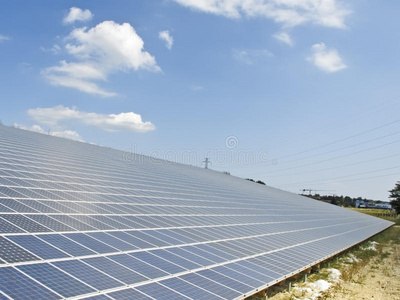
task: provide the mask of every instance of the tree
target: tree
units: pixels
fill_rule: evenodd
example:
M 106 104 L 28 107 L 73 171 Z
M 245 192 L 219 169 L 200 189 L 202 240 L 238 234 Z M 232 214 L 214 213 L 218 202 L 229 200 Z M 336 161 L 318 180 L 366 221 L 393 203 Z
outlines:
M 390 202 L 392 206 L 396 211 L 399 215 L 400 213 L 400 181 L 398 181 L 393 189 L 389 191 L 390 193 L 389 198 L 392 198 L 391 202 Z

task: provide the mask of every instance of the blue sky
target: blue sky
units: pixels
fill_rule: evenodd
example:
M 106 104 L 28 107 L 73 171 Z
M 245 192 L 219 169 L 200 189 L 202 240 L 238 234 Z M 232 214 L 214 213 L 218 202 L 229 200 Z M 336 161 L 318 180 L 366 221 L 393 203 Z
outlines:
M 5 124 L 168 159 L 200 166 L 205 156 L 210 157 L 212 169 L 247 178 L 261 179 L 272 186 L 298 193 L 303 189 L 313 188 L 323 194 L 337 194 L 387 200 L 388 192 L 400 177 L 399 93 L 400 41 L 398 32 L 400 3 L 396 1 L 284 0 L 246 1 L 242 0 L 88 1 L 11 1 L 0 3 L 0 80 L 1 122 Z

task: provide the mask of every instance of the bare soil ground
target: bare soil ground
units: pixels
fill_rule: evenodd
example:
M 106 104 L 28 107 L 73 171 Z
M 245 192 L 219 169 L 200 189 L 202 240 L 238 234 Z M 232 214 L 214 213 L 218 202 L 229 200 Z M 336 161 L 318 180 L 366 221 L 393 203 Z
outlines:
M 344 299 L 348 300 L 359 299 L 395 300 L 400 300 L 400 245 L 391 244 L 383 246 L 384 257 L 375 257 L 364 267 L 357 272 L 350 281 L 343 281 L 325 292 L 320 298 L 328 300 Z

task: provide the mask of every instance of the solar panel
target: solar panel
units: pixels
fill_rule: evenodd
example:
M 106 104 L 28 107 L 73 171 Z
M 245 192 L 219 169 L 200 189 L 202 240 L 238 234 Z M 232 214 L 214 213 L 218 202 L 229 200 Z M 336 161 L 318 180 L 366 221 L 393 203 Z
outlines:
M 299 272 L 360 242 L 392 225 L 387 221 L 293 194 L 217 172 L 132 154 L 132 160 L 126 161 L 126 155 L 121 151 L 12 128 L 0 125 L 0 299 L 60 299 L 65 298 L 101 300 L 110 299 L 242 299 L 275 282 Z

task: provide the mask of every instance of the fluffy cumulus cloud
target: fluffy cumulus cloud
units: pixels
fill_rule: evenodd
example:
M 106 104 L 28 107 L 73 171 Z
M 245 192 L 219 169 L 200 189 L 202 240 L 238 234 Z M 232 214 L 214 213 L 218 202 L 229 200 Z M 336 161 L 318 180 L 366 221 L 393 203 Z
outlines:
M 36 132 L 44 134 L 49 134 L 49 135 L 61 137 L 73 140 L 80 141 L 84 142 L 83 141 L 82 137 L 75 131 L 67 130 L 57 131 L 53 131 L 49 130 L 47 131 L 39 125 L 34 125 L 30 127 L 14 123 L 13 125 L 14 127 L 22 129 Z
M 347 65 L 343 63 L 342 59 L 336 49 L 328 49 L 324 43 L 318 43 L 311 46 L 312 55 L 307 59 L 312 63 L 321 70 L 330 73 L 336 72 L 341 70 L 347 68 Z
M 274 56 L 273 53 L 268 50 L 264 49 L 248 50 L 242 50 L 234 49 L 233 52 L 233 58 L 238 61 L 245 64 L 252 65 L 256 62 L 260 61 L 260 59 L 269 58 Z
M 6 41 L 10 39 L 9 37 L 4 35 L 0 34 L 0 43 Z
M 99 86 L 98 81 L 102 82 L 107 81 L 108 75 L 120 71 L 128 72 L 131 71 L 146 70 L 156 72 L 161 71 L 154 57 L 144 50 L 144 42 L 129 23 L 119 24 L 112 21 L 105 21 L 90 29 L 85 27 L 74 29 L 66 38 L 65 50 L 74 57 L 75 61 L 71 62 L 61 61 L 59 65 L 44 69 L 42 73 L 52 85 L 74 88 L 87 93 L 107 97 L 111 97 L 116 95 L 116 93 L 105 90 Z
M 283 43 L 289 46 L 293 46 L 294 44 L 294 43 L 291 37 L 288 33 L 284 32 L 280 32 L 273 35 L 274 38 Z
M 68 13 L 63 20 L 63 23 L 66 24 L 72 24 L 76 22 L 77 21 L 85 22 L 90 21 L 93 17 L 93 15 L 90 10 L 86 9 L 87 10 L 83 10 L 79 8 L 75 7 L 71 7 Z
M 184 6 L 200 11 L 213 14 L 220 15 L 230 18 L 239 18 L 243 16 L 250 17 L 264 17 L 270 19 L 287 27 L 292 27 L 307 23 L 312 23 L 328 27 L 345 28 L 345 18 L 350 12 L 345 7 L 342 1 L 338 0 L 173 0 Z
M 159 32 L 159 38 L 164 41 L 165 41 L 166 47 L 170 50 L 172 47 L 174 40 L 172 36 L 170 34 L 169 30 L 166 30 Z
M 51 127 L 58 127 L 62 124 L 69 121 L 77 122 L 77 121 L 87 125 L 93 126 L 109 132 L 122 131 L 147 132 L 155 129 L 155 126 L 149 121 L 143 123 L 141 115 L 131 112 L 116 114 L 102 114 L 80 111 L 73 107 L 71 108 L 60 105 L 49 108 L 37 108 L 28 110 L 28 114 L 32 119 L 41 124 L 44 124 Z

